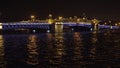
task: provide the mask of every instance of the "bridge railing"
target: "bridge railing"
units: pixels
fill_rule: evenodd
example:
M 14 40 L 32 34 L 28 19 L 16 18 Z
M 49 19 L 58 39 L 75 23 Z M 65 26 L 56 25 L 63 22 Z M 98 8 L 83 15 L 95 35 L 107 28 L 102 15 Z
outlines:
M 11 29 L 24 28 L 37 28 L 46 29 L 50 29 L 49 25 L 51 24 L 45 23 L 3 23 L 2 26 L 3 31 L 5 29 Z
M 39 28 L 46 29 L 50 29 L 50 25 L 52 24 L 50 24 L 46 22 L 47 23 L 41 23 L 43 22 L 40 23 L 36 22 L 38 23 L 32 22 L 34 23 L 26 23 L 22 22 L 24 23 L 20 22 L 15 22 L 17 23 L 3 23 L 1 24 L 2 26 L 1 25 L 2 29 L 12 29 L 16 28 L 14 29 L 19 28 Z M 63 24 L 62 22 L 63 26 L 81 26 L 89 28 L 92 28 L 92 24 L 90 23 L 84 23 L 80 22 L 82 23 L 70 22 L 63 22 Z M 119 29 L 120 27 L 118 26 L 102 25 L 98 25 L 98 28 L 111 29 Z

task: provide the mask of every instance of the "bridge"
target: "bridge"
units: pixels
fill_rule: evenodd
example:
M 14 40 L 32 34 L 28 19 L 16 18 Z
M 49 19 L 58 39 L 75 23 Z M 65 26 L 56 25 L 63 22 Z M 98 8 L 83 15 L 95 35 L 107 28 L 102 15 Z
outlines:
M 71 22 L 55 22 L 54 24 L 50 24 L 46 22 L 47 23 L 37 22 L 38 23 L 34 22 L 28 23 L 20 22 L 16 22 L 14 23 L 0 23 L 0 30 L 4 31 L 7 30 L 21 29 L 39 29 L 43 30 L 41 29 L 45 30 L 49 30 L 54 29 L 50 26 L 55 25 L 62 25 L 62 28 L 68 27 L 72 29 L 74 29 L 76 27 L 82 27 L 87 28 L 91 30 L 98 28 L 99 29 L 119 29 L 119 26 L 115 26 L 105 25 L 101 25 L 97 24 L 99 25 L 94 25 L 91 23 L 79 22 L 81 23 Z

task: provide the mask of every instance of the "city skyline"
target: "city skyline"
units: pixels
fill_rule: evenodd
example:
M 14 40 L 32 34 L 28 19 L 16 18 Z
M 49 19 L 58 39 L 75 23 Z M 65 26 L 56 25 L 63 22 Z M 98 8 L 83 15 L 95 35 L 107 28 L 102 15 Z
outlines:
M 47 18 L 48 14 L 53 14 L 54 17 L 62 16 L 64 17 L 75 16 L 82 17 L 84 12 L 85 14 L 86 12 L 86 16 L 89 18 L 95 18 L 103 20 L 120 20 L 120 15 L 119 13 L 120 11 L 119 6 L 120 8 L 119 2 L 115 1 L 103 0 L 105 1 L 101 0 L 100 1 L 96 0 L 90 0 L 92 1 L 84 0 L 76 0 L 72 1 L 66 0 L 56 0 L 58 1 L 54 0 L 50 1 L 51 0 L 40 0 L 42 1 L 37 0 L 33 0 L 27 1 L 22 0 L 16 1 L 18 0 L 14 0 L 6 1 L 8 0 L 3 0 L 2 2 L 1 0 L 0 7 L 0 21 L 15 21 L 24 20 L 22 19 L 26 20 L 28 19 L 30 15 L 34 15 L 37 16 L 38 19 L 43 19 Z

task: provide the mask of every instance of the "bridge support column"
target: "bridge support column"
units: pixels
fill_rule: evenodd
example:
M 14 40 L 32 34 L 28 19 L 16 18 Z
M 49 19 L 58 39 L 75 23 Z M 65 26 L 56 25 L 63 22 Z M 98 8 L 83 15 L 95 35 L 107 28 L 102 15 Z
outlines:
M 99 30 L 98 25 L 99 24 L 92 24 L 92 29 L 95 31 Z
M 63 23 L 61 22 L 56 22 L 50 25 L 50 30 L 51 32 L 55 32 L 58 33 L 59 31 L 59 33 L 62 32 L 63 32 Z
M 2 32 L 3 26 L 1 22 L 0 25 L 0 35 Z
M 52 23 L 50 26 L 50 32 L 55 32 L 55 23 Z
M 55 32 L 59 33 L 57 32 L 63 32 L 63 23 L 61 22 L 56 22 L 55 25 Z
M 100 22 L 96 19 L 93 19 L 92 22 L 92 29 L 95 31 L 99 30 L 98 23 Z

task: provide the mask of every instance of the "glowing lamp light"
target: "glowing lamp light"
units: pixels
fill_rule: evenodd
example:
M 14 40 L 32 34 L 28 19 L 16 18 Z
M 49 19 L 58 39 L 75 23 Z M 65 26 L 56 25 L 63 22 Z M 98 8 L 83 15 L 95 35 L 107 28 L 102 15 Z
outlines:
M 31 15 L 32 20 L 34 18 L 36 17 L 33 15 Z
M 59 16 L 59 20 L 62 20 L 63 17 L 61 16 Z
M 47 30 L 47 33 L 51 32 L 49 31 L 51 30 Z
M 49 14 L 49 17 L 52 17 L 52 14 Z
M 37 30 L 33 30 L 34 34 L 36 31 Z
M 0 24 L 0 29 L 2 29 L 2 26 Z
M 117 24 L 116 22 L 115 26 L 119 25 Z
M 72 31 L 74 31 L 74 28 L 72 28 Z
M 94 28 L 89 29 L 92 31 L 93 29 Z
M 107 24 L 105 21 L 105 26 Z
M 112 25 L 111 27 L 110 25 L 110 29 L 113 29 Z
M 0 23 L 0 29 L 2 29 L 2 23 Z
M 120 23 L 119 24 L 120 26 Z

